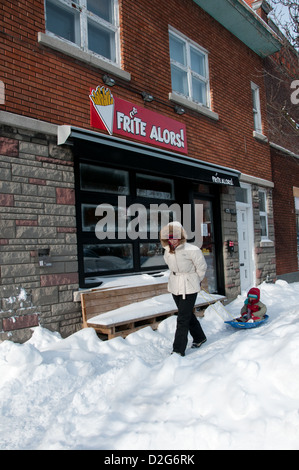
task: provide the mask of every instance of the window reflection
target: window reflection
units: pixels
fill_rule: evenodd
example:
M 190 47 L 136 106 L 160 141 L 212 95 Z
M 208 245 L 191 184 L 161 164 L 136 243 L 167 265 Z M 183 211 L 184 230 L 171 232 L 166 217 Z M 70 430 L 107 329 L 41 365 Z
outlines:
M 158 266 L 162 266 L 165 265 L 164 257 L 164 250 L 160 243 L 140 243 L 140 264 L 142 268 L 150 268 Z
M 85 273 L 89 273 L 124 270 L 131 269 L 133 268 L 133 250 L 131 244 L 111 244 L 99 245 L 87 244 L 83 246 L 84 264 L 84 269 Z
M 81 189 L 87 191 L 94 191 L 106 193 L 112 193 L 122 195 L 129 195 L 129 172 L 122 170 L 109 168 L 86 164 L 80 164 L 80 177 Z
M 173 180 L 164 178 L 146 175 L 137 173 L 136 176 L 137 196 L 144 197 L 152 198 L 156 198 L 164 200 L 169 200 L 174 199 L 174 184 Z

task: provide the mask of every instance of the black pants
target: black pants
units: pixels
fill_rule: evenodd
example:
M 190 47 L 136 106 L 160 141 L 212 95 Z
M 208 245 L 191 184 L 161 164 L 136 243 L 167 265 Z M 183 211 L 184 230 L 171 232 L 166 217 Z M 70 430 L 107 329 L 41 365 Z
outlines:
M 184 355 L 188 340 L 188 334 L 189 330 L 195 344 L 198 343 L 206 339 L 205 335 L 203 331 L 199 322 L 193 312 L 194 307 L 197 295 L 197 293 L 192 294 L 187 294 L 184 300 L 182 295 L 173 295 L 174 300 L 178 308 L 177 327 L 174 340 L 173 347 L 173 351 Z

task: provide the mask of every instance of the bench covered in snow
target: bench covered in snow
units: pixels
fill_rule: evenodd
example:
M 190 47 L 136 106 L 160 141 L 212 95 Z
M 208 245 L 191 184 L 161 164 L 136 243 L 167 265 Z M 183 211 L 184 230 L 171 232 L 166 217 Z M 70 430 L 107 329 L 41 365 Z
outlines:
M 82 316 L 83 320 L 83 327 L 93 327 L 97 333 L 109 339 L 119 336 L 125 337 L 132 332 L 144 327 L 151 326 L 155 330 L 161 321 L 176 313 L 177 309 L 171 294 L 167 292 L 167 284 L 163 283 L 159 283 L 149 286 L 140 285 L 115 288 L 101 289 L 86 291 L 81 293 Z M 225 297 L 221 295 L 212 294 L 202 291 L 197 296 L 195 307 L 196 313 L 214 303 L 218 301 L 224 301 Z M 112 308 L 118 296 L 118 304 L 122 304 L 117 308 Z M 111 310 L 106 309 L 110 302 Z M 106 311 L 102 310 L 105 303 Z

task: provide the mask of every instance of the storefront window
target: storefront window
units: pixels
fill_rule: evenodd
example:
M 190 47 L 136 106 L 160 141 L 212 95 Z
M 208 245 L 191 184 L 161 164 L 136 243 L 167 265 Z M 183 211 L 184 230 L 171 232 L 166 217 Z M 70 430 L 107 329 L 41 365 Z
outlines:
M 162 247 L 160 242 L 155 243 L 140 243 L 140 262 L 141 268 L 154 268 L 158 266 L 164 265 L 164 250 Z
M 127 171 L 102 167 L 100 166 L 85 164 L 81 164 L 80 167 L 81 189 L 88 191 L 94 191 L 108 193 L 112 193 L 122 195 L 129 195 L 129 174 Z
M 78 175 L 79 187 L 77 192 L 78 214 L 80 222 L 78 233 L 78 247 L 81 270 L 80 275 L 80 287 L 99 283 L 98 277 L 102 275 L 110 275 L 134 272 L 143 272 L 159 270 L 166 268 L 159 236 L 162 226 L 173 220 L 180 220 L 181 212 L 180 205 L 175 203 L 175 183 L 173 179 L 122 169 L 99 165 L 82 160 L 78 165 Z
M 155 198 L 163 200 L 170 200 L 174 199 L 174 184 L 173 180 L 159 177 L 145 175 L 136 173 L 137 196 L 144 197 Z
M 86 244 L 83 246 L 84 262 L 84 270 L 86 274 L 90 274 L 95 273 L 100 274 L 104 272 L 111 271 L 129 270 L 133 268 L 133 248 L 131 244 L 106 244 L 100 245 Z
M 81 205 L 82 231 L 87 232 L 95 232 L 97 224 L 99 223 L 106 217 L 107 213 L 111 214 L 113 210 L 114 217 L 112 217 L 110 229 L 114 229 L 116 234 L 118 230 L 118 222 L 120 218 L 128 220 L 127 219 L 126 211 L 124 207 L 118 207 L 117 205 L 113 205 L 104 203 L 101 204 L 101 210 L 97 211 L 98 205 L 94 204 L 88 204 L 86 203 Z M 106 223 L 99 224 L 105 231 L 108 228 Z

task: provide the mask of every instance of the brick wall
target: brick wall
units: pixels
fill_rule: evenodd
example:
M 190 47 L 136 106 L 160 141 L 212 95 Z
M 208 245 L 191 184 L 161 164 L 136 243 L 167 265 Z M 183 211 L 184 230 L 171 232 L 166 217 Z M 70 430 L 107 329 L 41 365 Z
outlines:
M 297 239 L 296 222 L 295 207 L 293 191 L 293 187 L 299 187 L 299 159 L 273 149 L 271 151 L 272 155 L 273 177 L 276 182 L 273 194 L 274 208 L 274 220 L 276 237 L 277 275 L 292 273 L 298 271 L 297 252 Z
M 78 289 L 78 276 L 73 164 L 72 155 L 68 148 L 56 147 L 56 139 L 41 134 L 37 135 L 34 131 L 13 130 L 2 125 L 0 143 L 0 167 L 1 171 L 0 192 L 0 210 L 1 214 L 0 227 L 0 340 L 11 336 L 19 341 L 26 340 L 31 335 L 30 328 L 39 324 L 53 330 L 58 330 L 63 335 L 67 335 L 77 330 L 81 320 L 80 305 L 73 302 L 73 291 Z M 39 250 L 50 249 L 50 266 L 40 266 Z
M 271 179 L 270 158 L 269 148 L 253 138 L 253 122 L 250 80 L 261 86 L 261 99 L 264 133 L 267 134 L 262 65 L 260 58 L 207 14 L 192 0 L 171 0 L 164 2 L 153 0 L 150 5 L 146 0 L 135 2 L 128 0 L 119 0 L 121 29 L 122 67 L 132 75 L 131 82 L 116 81 L 113 94 L 143 106 L 140 91 L 147 90 L 158 99 L 146 105 L 148 108 L 182 121 L 187 125 L 187 132 L 189 156 L 236 168 L 246 174 L 253 174 L 265 179 Z M 6 110 L 57 124 L 68 124 L 89 129 L 89 88 L 102 84 L 102 71 L 38 43 L 37 38 L 38 32 L 45 32 L 44 0 L 21 0 L 16 3 L 5 0 L 0 5 L 0 38 L 3 47 L 3 54 L 0 67 L 6 92 L 6 102 L 0 108 Z M 168 100 L 171 89 L 168 31 L 170 25 L 208 50 L 212 104 L 213 111 L 219 114 L 219 121 L 216 122 L 193 111 L 187 110 L 185 115 L 180 117 L 173 113 L 173 104 Z

